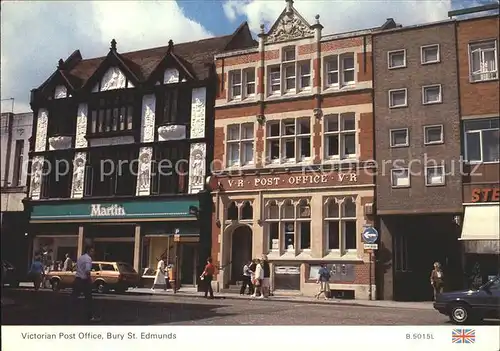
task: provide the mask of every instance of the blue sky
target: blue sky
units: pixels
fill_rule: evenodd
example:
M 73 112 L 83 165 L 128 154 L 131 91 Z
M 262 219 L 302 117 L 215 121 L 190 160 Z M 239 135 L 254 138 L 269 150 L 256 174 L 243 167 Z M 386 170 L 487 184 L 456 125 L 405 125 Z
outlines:
M 56 68 L 58 59 L 64 59 L 76 49 L 80 49 L 84 58 L 107 55 L 111 38 L 117 39 L 119 52 L 135 50 L 151 47 L 167 45 L 169 39 L 178 42 L 190 41 L 217 35 L 231 34 L 243 21 L 248 21 L 251 29 L 257 31 L 261 23 L 265 23 L 268 30 L 285 6 L 285 0 L 213 0 L 145 1 L 47 1 L 25 2 L 2 1 L 1 24 L 1 99 L 15 97 L 15 112 L 29 112 L 29 91 L 40 85 Z M 403 25 L 408 25 L 445 19 L 449 10 L 489 3 L 493 0 L 296 0 L 293 6 L 311 23 L 315 15 L 319 14 L 326 34 L 381 25 L 390 16 Z M 1 102 L 2 112 L 10 111 L 11 102 Z

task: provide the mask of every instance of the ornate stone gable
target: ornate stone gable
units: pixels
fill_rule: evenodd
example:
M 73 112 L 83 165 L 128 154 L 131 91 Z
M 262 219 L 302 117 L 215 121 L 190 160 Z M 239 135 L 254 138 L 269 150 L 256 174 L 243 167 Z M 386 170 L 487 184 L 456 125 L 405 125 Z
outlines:
M 266 39 L 266 43 L 274 43 L 305 38 L 314 36 L 314 30 L 310 26 L 294 8 L 291 7 L 284 10 L 272 27 L 268 33 Z

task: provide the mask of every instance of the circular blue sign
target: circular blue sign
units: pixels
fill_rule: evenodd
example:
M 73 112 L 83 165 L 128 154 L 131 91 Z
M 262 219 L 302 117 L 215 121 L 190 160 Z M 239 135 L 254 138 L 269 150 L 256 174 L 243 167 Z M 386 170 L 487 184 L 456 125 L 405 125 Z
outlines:
M 362 238 L 364 242 L 368 244 L 372 244 L 376 242 L 379 236 L 379 234 L 377 230 L 373 227 L 367 227 L 363 230 L 362 234 Z

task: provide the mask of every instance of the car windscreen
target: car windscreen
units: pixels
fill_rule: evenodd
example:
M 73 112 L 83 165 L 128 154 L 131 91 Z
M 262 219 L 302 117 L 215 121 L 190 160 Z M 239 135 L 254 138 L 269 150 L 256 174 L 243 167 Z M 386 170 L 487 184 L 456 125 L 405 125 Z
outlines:
M 125 273 L 136 273 L 136 272 L 132 266 L 128 264 L 124 263 L 119 263 L 117 264 L 120 272 Z

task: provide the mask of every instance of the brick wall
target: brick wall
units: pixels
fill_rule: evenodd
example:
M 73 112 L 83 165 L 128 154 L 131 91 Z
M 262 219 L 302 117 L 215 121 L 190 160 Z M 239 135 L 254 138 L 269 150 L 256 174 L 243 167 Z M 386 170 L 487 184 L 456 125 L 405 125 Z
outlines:
M 469 67 L 469 43 L 490 39 L 496 39 L 497 43 L 497 57 L 499 52 L 499 34 L 498 36 L 499 21 L 498 17 L 494 18 L 481 18 L 457 22 L 457 32 L 460 90 L 461 112 L 462 116 L 489 114 L 494 114 L 498 115 L 500 109 L 499 102 L 499 82 L 497 76 L 497 80 L 486 82 L 470 82 Z

